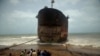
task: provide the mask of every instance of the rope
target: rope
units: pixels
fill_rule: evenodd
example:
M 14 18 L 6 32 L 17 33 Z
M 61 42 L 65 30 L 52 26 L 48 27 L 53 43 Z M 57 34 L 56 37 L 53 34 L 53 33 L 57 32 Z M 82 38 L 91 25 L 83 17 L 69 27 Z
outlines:
M 0 49 L 0 51 L 8 50 L 9 49 L 13 47 L 19 46 L 29 42 L 31 42 L 37 39 L 33 39 L 31 40 L 30 40 L 26 42 L 15 45 L 4 48 Z

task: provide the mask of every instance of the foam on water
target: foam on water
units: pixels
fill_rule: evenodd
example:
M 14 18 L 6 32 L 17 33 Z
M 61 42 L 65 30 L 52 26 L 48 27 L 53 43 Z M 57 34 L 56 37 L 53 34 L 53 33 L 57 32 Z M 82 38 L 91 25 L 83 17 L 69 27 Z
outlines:
M 20 37 L 23 38 L 37 38 L 39 36 L 31 36 L 27 37 L 25 36 Z
M 100 43 L 99 45 L 100 41 L 100 35 L 98 36 L 96 36 L 92 35 L 94 36 L 90 35 L 84 35 L 86 36 L 82 35 L 72 35 L 68 37 L 68 39 L 69 41 L 65 43 L 75 45 L 86 46 L 99 47 L 100 47 Z M 23 43 L 28 44 L 39 44 L 38 40 L 39 42 L 38 36 L 25 36 L 15 37 L 17 36 L 13 37 L 15 36 L 11 37 L 7 38 L 9 37 L 0 37 L 0 45 L 8 45 L 19 44 Z M 57 43 L 56 43 L 52 43 L 52 45 L 61 45 Z M 28 41 L 30 41 L 31 42 L 26 43 L 24 43 Z M 48 44 L 46 43 L 39 43 L 42 44 Z M 29 40 L 34 40 L 32 41 Z
M 96 47 L 100 47 L 100 43 L 99 45 L 100 41 L 100 35 L 72 35 L 74 36 L 69 36 L 69 41 L 67 43 L 69 44 L 82 46 L 87 46 Z
M 37 41 L 39 39 L 36 37 L 38 36 L 22 36 L 20 37 L 8 37 L 10 38 L 6 37 L 4 37 L 2 38 L 1 36 L 0 41 L 0 45 L 8 45 L 19 44 L 32 40 L 33 40 L 35 41 L 32 41 L 28 43 L 25 44 L 33 44 L 31 43 L 36 44 Z M 35 40 L 33 39 L 37 39 L 37 40 Z

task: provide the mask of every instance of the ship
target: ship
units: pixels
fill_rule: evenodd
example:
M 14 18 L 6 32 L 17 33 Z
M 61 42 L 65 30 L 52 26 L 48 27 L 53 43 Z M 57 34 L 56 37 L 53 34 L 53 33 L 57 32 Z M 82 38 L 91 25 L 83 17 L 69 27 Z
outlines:
M 68 20 L 69 16 L 66 17 L 60 10 L 53 8 L 48 8 L 47 6 L 45 7 L 39 11 L 37 16 L 36 16 L 38 20 L 38 38 L 39 38 L 41 42 L 45 42 L 48 43 L 46 42 L 53 43 L 65 42 L 69 39 L 67 38 L 68 36 Z

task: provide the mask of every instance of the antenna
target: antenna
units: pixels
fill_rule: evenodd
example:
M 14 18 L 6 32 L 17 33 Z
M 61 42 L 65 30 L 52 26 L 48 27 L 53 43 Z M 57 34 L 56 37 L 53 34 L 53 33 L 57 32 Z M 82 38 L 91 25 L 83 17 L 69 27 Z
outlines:
M 53 8 L 53 3 L 56 1 L 52 0 L 51 0 L 51 8 Z

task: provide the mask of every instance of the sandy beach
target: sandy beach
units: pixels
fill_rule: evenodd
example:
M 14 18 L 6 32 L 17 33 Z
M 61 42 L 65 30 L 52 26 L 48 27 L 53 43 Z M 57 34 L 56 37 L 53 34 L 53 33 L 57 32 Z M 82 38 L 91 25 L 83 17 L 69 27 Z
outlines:
M 51 54 L 51 56 L 100 56 L 100 48 L 84 47 L 78 46 L 77 46 L 66 44 L 68 45 L 58 45 L 44 44 L 35 44 L 25 45 L 26 44 L 18 46 L 13 46 L 7 49 L 8 48 L 4 49 L 0 49 L 0 56 L 9 56 L 9 52 L 10 54 L 11 52 L 12 56 L 20 56 L 21 51 L 25 50 L 24 49 L 28 50 L 32 49 L 37 50 L 38 49 L 42 50 L 46 50 L 50 52 Z

